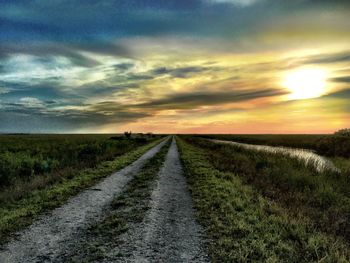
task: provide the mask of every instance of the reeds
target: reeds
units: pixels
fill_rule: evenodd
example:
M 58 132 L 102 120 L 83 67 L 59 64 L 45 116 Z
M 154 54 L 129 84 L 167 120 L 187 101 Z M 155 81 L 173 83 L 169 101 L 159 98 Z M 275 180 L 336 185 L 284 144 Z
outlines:
M 301 161 L 304 165 L 312 167 L 318 172 L 323 172 L 327 171 L 336 172 L 340 172 L 338 168 L 336 168 L 332 162 L 324 157 L 319 155 L 315 153 L 310 150 L 294 148 L 284 147 L 278 147 L 262 145 L 257 145 L 241 143 L 230 141 L 225 141 L 221 140 L 211 139 L 210 141 L 217 143 L 233 145 L 234 146 L 249 150 L 260 151 L 275 154 L 279 154 L 287 156 Z

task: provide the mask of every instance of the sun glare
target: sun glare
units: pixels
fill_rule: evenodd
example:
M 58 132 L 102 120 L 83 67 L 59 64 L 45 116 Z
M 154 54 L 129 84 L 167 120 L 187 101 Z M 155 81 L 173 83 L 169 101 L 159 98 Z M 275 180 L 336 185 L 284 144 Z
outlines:
M 288 98 L 296 100 L 299 99 L 307 99 L 314 98 L 322 96 L 325 92 L 326 88 L 326 73 L 324 70 L 317 68 L 301 68 L 286 74 L 283 81 L 283 85 L 290 91 Z

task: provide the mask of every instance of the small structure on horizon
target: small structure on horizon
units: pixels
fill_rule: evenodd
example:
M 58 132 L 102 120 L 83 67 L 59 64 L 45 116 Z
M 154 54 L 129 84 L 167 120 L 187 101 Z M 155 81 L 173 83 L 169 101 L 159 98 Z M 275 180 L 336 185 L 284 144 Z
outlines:
M 124 134 L 126 138 L 131 138 L 132 132 L 131 131 L 127 132 L 129 131 L 125 131 Z

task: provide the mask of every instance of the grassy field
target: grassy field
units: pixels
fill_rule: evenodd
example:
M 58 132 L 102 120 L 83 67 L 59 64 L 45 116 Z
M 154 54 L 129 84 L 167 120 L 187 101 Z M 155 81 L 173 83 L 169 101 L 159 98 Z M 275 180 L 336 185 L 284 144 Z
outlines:
M 158 137 L 134 137 L 128 139 L 122 136 L 102 135 L 1 135 L 0 140 L 0 204 L 5 201 L 21 199 L 24 195 L 35 190 L 44 188 L 61 180 L 72 177 L 81 170 L 87 168 L 92 168 L 103 161 L 113 160 L 114 158 L 156 139 Z
M 44 211 L 61 205 L 70 197 L 89 186 L 93 185 L 102 178 L 120 169 L 133 162 L 149 149 L 159 142 L 160 137 L 144 138 L 133 138 L 125 139 L 121 137 L 110 139 L 111 135 L 68 135 L 49 135 L 45 136 L 1 136 L 1 159 L 2 178 L 9 176 L 5 171 L 10 170 L 12 178 L 2 183 L 0 195 L 0 242 L 6 241 L 11 233 L 29 224 L 40 214 Z M 56 166 L 46 171 L 35 170 L 36 163 L 55 162 Z M 22 173 L 24 167 L 30 166 L 31 174 Z M 12 156 L 9 160 L 5 156 Z
M 199 222 L 204 226 L 208 239 L 208 250 L 213 262 L 350 262 L 350 158 L 345 156 L 348 150 L 346 145 L 348 137 L 337 135 L 214 135 L 201 136 L 183 135 L 176 138 L 179 150 Z M 43 212 L 64 204 L 68 198 L 96 183 L 103 178 L 133 162 L 162 139 L 160 136 L 127 138 L 123 136 L 101 135 L 74 135 L 70 136 L 56 135 L 37 136 L 33 135 L 7 135 L 0 137 L 1 148 L 0 153 L 0 243 L 5 242 L 12 233 L 30 224 Z M 148 161 L 142 171 L 133 178 L 119 197 L 114 200 L 109 213 L 100 224 L 92 226 L 86 233 L 87 239 L 82 241 L 77 251 L 71 251 L 77 256 L 66 259 L 77 262 L 83 257 L 88 261 L 102 259 L 109 253 L 105 249 L 114 248 L 120 241 L 118 237 L 134 224 L 141 223 L 148 208 L 151 191 L 169 146 L 170 141 L 158 154 Z M 334 152 L 326 154 L 339 170 L 318 170 L 286 155 L 254 150 L 233 145 L 215 143 L 206 138 L 237 141 L 245 143 L 304 148 L 317 150 L 322 140 Z M 332 140 L 340 140 L 344 143 L 340 152 Z
M 75 168 L 79 169 L 94 166 L 101 161 L 110 160 L 136 147 L 143 145 L 153 139 L 146 137 L 133 137 L 128 139 L 123 136 L 101 135 L 0 135 L 0 187 L 12 185 L 17 181 L 28 181 L 39 175 L 48 174 L 59 170 L 61 171 L 68 167 L 71 169 Z
M 284 262 L 348 262 L 350 258 L 350 190 L 350 175 L 343 169 L 342 173 L 318 173 L 307 167 L 303 166 L 297 161 L 283 156 L 246 150 L 228 145 L 215 144 L 206 140 L 190 136 L 183 136 L 179 141 L 182 159 L 185 168 L 200 222 L 208 229 L 209 238 L 214 241 L 210 244 L 210 253 L 214 260 L 220 262 L 224 261 L 245 262 L 249 261 Z M 350 160 L 342 159 L 343 167 L 349 164 Z

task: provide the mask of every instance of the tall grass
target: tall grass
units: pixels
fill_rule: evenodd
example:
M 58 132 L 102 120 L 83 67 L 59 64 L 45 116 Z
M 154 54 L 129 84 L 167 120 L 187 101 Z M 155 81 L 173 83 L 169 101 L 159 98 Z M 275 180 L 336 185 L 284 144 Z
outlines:
M 325 222 L 323 209 L 327 210 L 327 206 L 318 208 L 319 214 L 315 214 L 316 221 L 310 220 L 309 215 L 304 215 L 304 209 L 310 210 L 310 206 L 303 206 L 305 199 L 316 200 L 312 196 L 317 194 L 317 190 L 303 186 L 305 181 L 288 186 L 296 178 L 308 178 L 307 168 L 301 168 L 296 176 L 292 177 L 298 171 L 296 163 L 287 158 L 279 158 L 267 153 L 258 153 L 225 145 L 217 144 L 204 140 L 182 137 L 187 139 L 178 143 L 189 184 L 199 220 L 205 227 L 209 236 L 209 252 L 214 262 L 350 262 L 349 244 L 339 235 L 325 232 L 321 227 L 317 226 L 317 221 Z M 334 214 L 341 206 L 340 202 L 331 208 Z M 328 222 L 329 228 L 334 228 L 332 222 Z M 311 209 L 310 213 L 314 213 L 316 209 Z M 346 229 L 348 225 L 341 226 Z M 290 201 L 288 206 L 285 201 Z
M 211 141 L 218 143 L 228 144 L 232 145 L 236 147 L 240 147 L 249 150 L 260 151 L 275 154 L 279 154 L 287 156 L 291 158 L 294 158 L 298 160 L 302 163 L 307 166 L 313 167 L 318 172 L 323 172 L 327 171 L 340 172 L 340 170 L 336 167 L 334 165 L 331 161 L 326 158 L 315 153 L 309 150 L 293 148 L 262 145 L 257 145 L 241 143 L 231 141 L 227 141 L 212 139 Z
M 300 161 L 284 155 L 271 153 L 263 151 L 258 151 L 235 146 L 228 143 L 222 144 L 217 143 L 204 139 L 189 137 L 183 137 L 188 142 L 208 152 L 208 159 L 216 169 L 226 172 L 232 172 L 238 175 L 244 183 L 252 186 L 266 198 L 276 201 L 292 215 L 296 217 L 306 217 L 314 227 L 332 235 L 344 237 L 350 244 L 350 175 L 343 168 L 341 173 L 329 171 L 319 172 L 304 165 L 300 165 Z
M 333 157 L 341 157 L 350 158 L 350 135 L 346 133 L 342 132 L 336 132 L 338 133 L 325 135 L 317 134 L 262 134 L 228 135 L 229 134 L 221 135 L 197 135 L 197 137 L 201 137 L 211 139 L 216 139 L 234 141 L 242 143 L 261 145 L 277 146 L 281 146 L 295 148 L 308 149 L 313 151 L 320 155 L 324 156 Z
M 42 213 L 47 210 L 52 209 L 66 202 L 68 198 L 75 195 L 79 192 L 96 183 L 103 178 L 137 160 L 140 156 L 160 142 L 160 140 L 156 140 L 143 146 L 127 151 L 122 155 L 117 157 L 110 161 L 105 161 L 98 164 L 94 168 L 78 169 L 70 169 L 62 174 L 49 174 L 45 176 L 35 176 L 33 180 L 23 184 L 19 183 L 9 187 L 0 192 L 0 244 L 6 241 L 12 233 L 28 225 Z
M 122 137 L 112 137 L 109 135 L 2 135 L 0 138 L 0 188 L 7 188 L 14 185 L 20 181 L 24 183 L 31 181 L 38 176 L 54 174 L 61 174 L 63 170 L 80 169 L 95 166 L 102 161 L 110 160 L 130 150 L 147 143 L 150 139 L 132 138 L 126 139 Z

